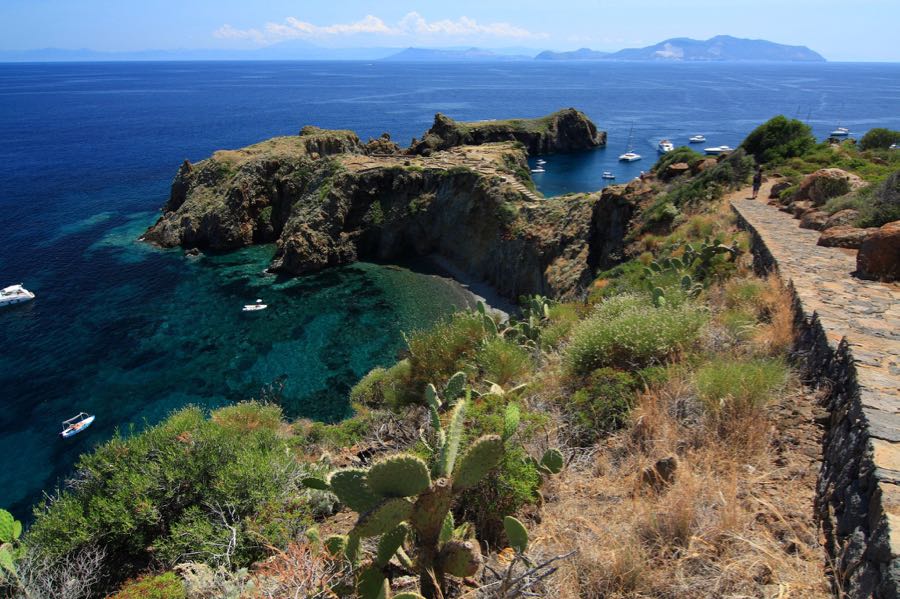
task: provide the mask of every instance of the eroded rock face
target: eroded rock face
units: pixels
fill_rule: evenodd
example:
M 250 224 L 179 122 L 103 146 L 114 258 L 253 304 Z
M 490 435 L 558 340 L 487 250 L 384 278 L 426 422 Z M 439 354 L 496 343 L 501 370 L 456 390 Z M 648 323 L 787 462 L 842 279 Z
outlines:
M 852 226 L 859 220 L 859 213 L 857 210 L 849 209 L 845 209 L 832 214 L 825 223 L 823 229 L 832 228 L 838 226 Z
M 856 175 L 837 168 L 824 168 L 808 175 L 802 181 L 798 190 L 792 199 L 795 201 L 808 200 L 817 206 L 824 204 L 829 199 L 840 196 L 860 188 L 864 185 L 863 180 Z
M 192 165 L 186 163 L 178 172 L 164 214 L 143 238 L 164 247 L 232 249 L 258 243 L 277 242 L 277 252 L 270 269 L 291 274 L 303 274 L 363 259 L 386 261 L 417 255 L 438 254 L 474 278 L 487 281 L 508 298 L 537 293 L 555 297 L 575 297 L 592 278 L 596 268 L 610 266 L 623 256 L 622 244 L 636 204 L 628 187 L 610 187 L 602 193 L 542 199 L 527 190 L 527 164 L 523 149 L 512 142 L 459 147 L 430 156 L 367 156 L 357 144 L 350 143 L 351 151 L 322 158 L 319 152 L 332 146 L 310 142 L 301 138 L 278 138 L 237 151 L 216 153 L 212 158 Z
M 586 115 L 575 109 L 569 108 L 538 119 L 517 119 L 468 123 L 455 121 L 441 114 L 436 115 L 433 125 L 420 140 L 413 140 L 408 153 L 427 156 L 435 152 L 459 146 L 509 141 L 517 141 L 523 144 L 531 155 L 588 150 L 606 144 L 606 133 L 598 130 L 596 126 Z
M 804 213 L 800 218 L 800 222 L 799 224 L 800 228 L 816 230 L 820 230 L 824 229 L 829 216 L 826 212 L 815 210 L 811 210 Z
M 900 281 L 900 221 L 895 221 L 886 224 L 874 231 L 861 243 L 857 257 L 857 274 L 864 278 L 888 281 Z

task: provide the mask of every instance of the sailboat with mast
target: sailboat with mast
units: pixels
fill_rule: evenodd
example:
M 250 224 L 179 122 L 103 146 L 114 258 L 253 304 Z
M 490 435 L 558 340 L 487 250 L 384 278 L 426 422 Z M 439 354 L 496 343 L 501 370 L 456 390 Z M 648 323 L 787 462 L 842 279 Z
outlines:
M 629 134 L 627 149 L 625 153 L 619 156 L 619 161 L 630 162 L 641 160 L 642 156 L 634 152 L 633 145 L 633 121 L 631 127 Z

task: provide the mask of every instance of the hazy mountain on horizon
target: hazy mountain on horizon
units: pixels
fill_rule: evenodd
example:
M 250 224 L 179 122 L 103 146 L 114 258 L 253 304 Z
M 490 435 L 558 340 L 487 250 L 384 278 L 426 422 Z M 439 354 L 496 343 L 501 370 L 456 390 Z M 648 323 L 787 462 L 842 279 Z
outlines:
M 603 52 L 585 48 L 564 52 L 518 48 L 443 47 L 435 48 L 410 47 L 406 48 L 385 47 L 331 48 L 318 46 L 302 40 L 293 40 L 255 49 L 232 49 L 154 50 L 117 52 L 86 49 L 66 49 L 50 48 L 16 51 L 0 51 L 0 62 L 142 61 L 215 60 L 381 60 L 423 62 L 560 60 L 695 61 L 747 61 L 824 62 L 826 58 L 804 46 L 790 46 L 763 40 L 744 39 L 721 35 L 705 40 L 696 40 L 689 38 L 672 38 L 647 47 L 623 49 L 616 52 Z
M 611 53 L 600 53 L 584 48 L 574 52 L 552 53 L 542 53 L 535 58 L 542 60 L 555 59 L 582 60 L 678 61 L 761 61 L 794 62 L 826 62 L 825 58 L 816 52 L 804 46 L 791 46 L 763 40 L 738 38 L 726 35 L 719 35 L 706 40 L 697 40 L 690 38 L 672 38 L 647 47 L 625 49 Z

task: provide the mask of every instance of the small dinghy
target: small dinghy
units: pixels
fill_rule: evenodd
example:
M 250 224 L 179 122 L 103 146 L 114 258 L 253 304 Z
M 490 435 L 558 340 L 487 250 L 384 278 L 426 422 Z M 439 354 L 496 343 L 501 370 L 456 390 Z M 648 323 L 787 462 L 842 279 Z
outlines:
M 244 305 L 242 309 L 243 312 L 250 312 L 259 311 L 267 309 L 268 305 L 263 303 L 262 304 L 262 299 L 257 299 L 256 303 L 252 304 Z
M 62 438 L 70 438 L 83 431 L 91 425 L 95 419 L 95 415 L 89 415 L 84 412 L 82 412 L 74 417 L 62 422 L 63 430 L 59 433 Z

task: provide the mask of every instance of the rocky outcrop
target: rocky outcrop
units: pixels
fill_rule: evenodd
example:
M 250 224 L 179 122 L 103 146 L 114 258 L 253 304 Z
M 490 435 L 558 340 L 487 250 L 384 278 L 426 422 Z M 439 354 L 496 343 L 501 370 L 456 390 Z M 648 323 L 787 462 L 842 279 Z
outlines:
M 218 152 L 209 159 L 195 164 L 184 163 L 178 173 L 163 215 L 143 238 L 160 246 L 227 250 L 258 243 L 277 243 L 277 252 L 270 269 L 290 274 L 302 274 L 359 260 L 391 261 L 417 255 L 438 254 L 471 277 L 489 282 L 506 298 L 535 293 L 556 297 L 575 297 L 592 278 L 596 268 L 612 266 L 623 254 L 622 244 L 636 204 L 628 187 L 611 187 L 602 193 L 543 199 L 528 190 L 529 178 L 523 148 L 512 142 L 457 147 L 428 156 L 367 155 L 358 141 L 343 135 L 330 136 L 318 129 L 313 135 L 320 140 L 280 138 L 233 152 Z M 335 139 L 344 139 L 347 151 L 327 155 Z
M 816 230 L 820 230 L 824 229 L 829 216 L 826 212 L 815 210 L 810 210 L 801 214 L 799 226 L 802 228 Z
M 859 218 L 859 211 L 852 209 L 846 209 L 836 212 L 827 218 L 823 228 L 827 229 L 839 226 L 852 226 L 858 222 Z
M 848 249 L 858 249 L 866 238 L 872 233 L 872 229 L 839 226 L 824 230 L 818 241 L 818 245 L 825 247 L 836 247 Z
M 434 152 L 464 145 L 478 145 L 497 142 L 514 141 L 522 143 L 531 155 L 588 150 L 606 144 L 606 133 L 598 130 L 595 124 L 583 113 L 572 107 L 541 118 L 474 122 L 458 122 L 441 114 L 436 115 L 432 126 L 419 141 L 414 139 L 408 151 L 412 154 L 427 156 Z
M 818 207 L 831 198 L 840 196 L 860 188 L 864 185 L 863 180 L 856 175 L 837 168 L 824 168 L 806 176 L 801 183 L 798 190 L 794 195 L 792 199 L 796 201 L 808 200 Z
M 398 144 L 392 141 L 389 133 L 383 133 L 378 139 L 370 139 L 365 146 L 365 152 L 370 155 L 395 155 L 400 154 L 402 150 Z
M 861 244 L 857 256 L 857 274 L 863 278 L 887 281 L 900 281 L 900 221 L 894 221 L 884 225 L 870 234 Z

